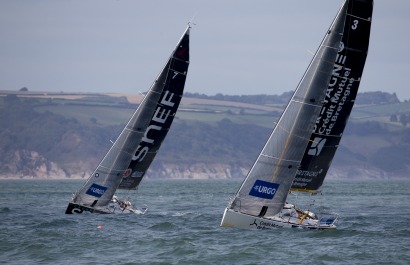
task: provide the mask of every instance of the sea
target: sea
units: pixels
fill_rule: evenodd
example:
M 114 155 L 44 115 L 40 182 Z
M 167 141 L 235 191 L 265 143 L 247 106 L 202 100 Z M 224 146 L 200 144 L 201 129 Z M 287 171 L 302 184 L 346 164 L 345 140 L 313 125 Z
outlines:
M 367 180 L 363 181 L 325 181 L 322 194 L 314 196 L 314 207 L 339 214 L 338 228 L 334 230 L 312 230 L 281 228 L 270 230 L 247 230 L 219 227 L 224 209 L 242 182 L 238 180 L 155 180 L 145 179 L 137 192 L 128 193 L 135 205 L 146 205 L 150 208 L 145 215 L 126 214 L 108 215 L 90 214 L 68 215 L 64 213 L 71 194 L 83 186 L 83 180 L 0 180 L 0 264 L 208 264 L 406 264 L 410 264 L 410 181 Z

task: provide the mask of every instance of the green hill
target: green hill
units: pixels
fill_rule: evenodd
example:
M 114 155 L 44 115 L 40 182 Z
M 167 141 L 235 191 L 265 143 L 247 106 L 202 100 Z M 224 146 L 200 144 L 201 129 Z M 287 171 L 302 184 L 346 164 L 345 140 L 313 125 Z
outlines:
M 87 177 L 111 145 L 110 140 L 114 140 L 137 105 L 126 95 L 71 94 L 53 93 L 6 92 L 0 93 L 0 148 L 2 155 L 0 159 L 0 175 L 4 177 L 32 177 L 36 178 L 53 177 Z M 149 172 L 148 177 L 173 178 L 177 177 L 222 178 L 243 177 L 254 161 L 269 135 L 274 124 L 291 94 L 285 93 L 280 96 L 228 96 L 218 95 L 214 97 L 191 94 L 186 94 L 171 130 Z M 410 115 L 410 102 L 398 102 L 396 95 L 379 92 L 360 94 L 330 172 L 331 177 L 344 177 L 355 178 L 364 177 L 377 178 L 408 177 L 410 169 L 410 130 L 407 126 Z

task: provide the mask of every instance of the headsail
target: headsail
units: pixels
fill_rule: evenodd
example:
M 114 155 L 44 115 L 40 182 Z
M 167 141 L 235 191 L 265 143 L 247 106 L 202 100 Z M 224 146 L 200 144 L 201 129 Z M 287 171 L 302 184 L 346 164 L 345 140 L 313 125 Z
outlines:
M 316 119 L 319 115 L 333 71 L 342 37 L 347 9 L 347 5 L 343 5 L 325 36 L 308 68 L 264 147 L 233 200 L 228 208 L 241 213 L 262 217 L 275 215 L 281 211 L 285 202 L 297 170 L 300 164 L 314 127 Z
M 333 71 L 330 83 L 328 85 L 324 104 L 317 118 L 314 130 L 310 137 L 310 142 L 304 154 L 300 167 L 297 171 L 295 179 L 292 185 L 292 190 L 311 192 L 318 192 L 321 187 L 331 163 L 337 149 L 357 95 L 358 90 L 368 51 L 373 5 L 373 0 L 356 0 L 354 1 L 348 1 L 346 20 L 344 27 L 342 40 Z
M 109 204 L 115 192 L 118 188 L 127 189 L 136 189 L 155 156 L 171 125 L 182 97 L 189 64 L 189 39 L 190 27 L 188 27 L 181 38 L 162 71 L 147 93 L 142 102 L 134 113 L 121 133 L 110 149 L 80 191 L 76 193 L 69 208 L 77 205 L 91 207 L 105 206 Z M 71 213 L 68 207 L 66 213 Z

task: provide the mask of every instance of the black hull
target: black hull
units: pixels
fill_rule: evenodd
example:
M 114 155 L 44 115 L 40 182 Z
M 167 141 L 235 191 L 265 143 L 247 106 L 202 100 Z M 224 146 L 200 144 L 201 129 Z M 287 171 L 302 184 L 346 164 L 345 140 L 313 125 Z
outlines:
M 84 206 L 73 203 L 69 203 L 69 204 L 66 210 L 65 214 L 80 214 L 84 212 L 94 213 L 103 214 L 109 214 L 109 212 L 99 211 L 101 210 L 96 210 L 96 209 Z

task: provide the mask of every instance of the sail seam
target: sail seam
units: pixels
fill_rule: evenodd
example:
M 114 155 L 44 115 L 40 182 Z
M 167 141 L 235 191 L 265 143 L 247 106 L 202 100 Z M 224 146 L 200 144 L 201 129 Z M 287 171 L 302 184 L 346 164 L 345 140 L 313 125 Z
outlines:
M 182 62 L 188 63 L 190 62 L 179 58 L 178 58 L 174 56 L 171 58 Z
M 354 78 L 350 78 L 343 76 L 338 75 L 334 75 L 334 76 L 340 78 L 338 79 L 350 80 L 348 81 L 352 80 L 356 82 L 360 82 L 362 80 L 360 78 L 356 79 Z
M 274 159 L 279 160 L 290 162 L 300 163 L 300 161 L 298 160 L 291 160 L 280 158 L 273 156 L 262 154 L 261 155 L 261 156 L 270 158 Z
M 163 93 L 158 91 L 153 90 L 152 89 L 151 93 L 155 93 L 160 95 Z M 157 102 L 154 100 L 149 100 L 152 102 Z
M 300 103 L 302 104 L 311 106 L 316 107 L 321 107 L 322 105 L 313 104 L 300 101 L 296 100 L 292 100 L 293 102 Z
M 363 17 L 356 16 L 352 14 L 346 14 L 349 16 L 360 19 L 365 21 L 370 22 L 371 17 L 370 19 L 370 17 L 366 19 L 367 18 L 361 18 Z
M 107 171 L 108 175 L 109 173 L 114 171 L 117 172 L 122 172 L 125 170 L 121 169 L 114 169 L 100 165 L 99 164 L 99 168 L 107 169 L 108 173 Z
M 339 50 L 339 48 L 337 47 L 335 47 L 327 45 L 323 45 L 320 47 L 331 48 L 329 49 Z
M 126 127 L 125 126 L 124 131 L 126 130 L 131 132 L 140 133 L 138 134 L 143 134 L 144 132 L 137 129 L 137 130 L 132 129 L 132 127 Z
M 352 47 L 345 47 L 345 50 L 355 52 L 362 53 L 363 51 L 363 50 L 351 48 Z
M 330 135 L 326 134 L 321 133 L 323 134 L 321 134 L 319 133 L 315 133 L 316 135 L 321 136 L 332 137 L 339 138 L 343 137 L 340 135 L 334 135 L 328 134 Z

